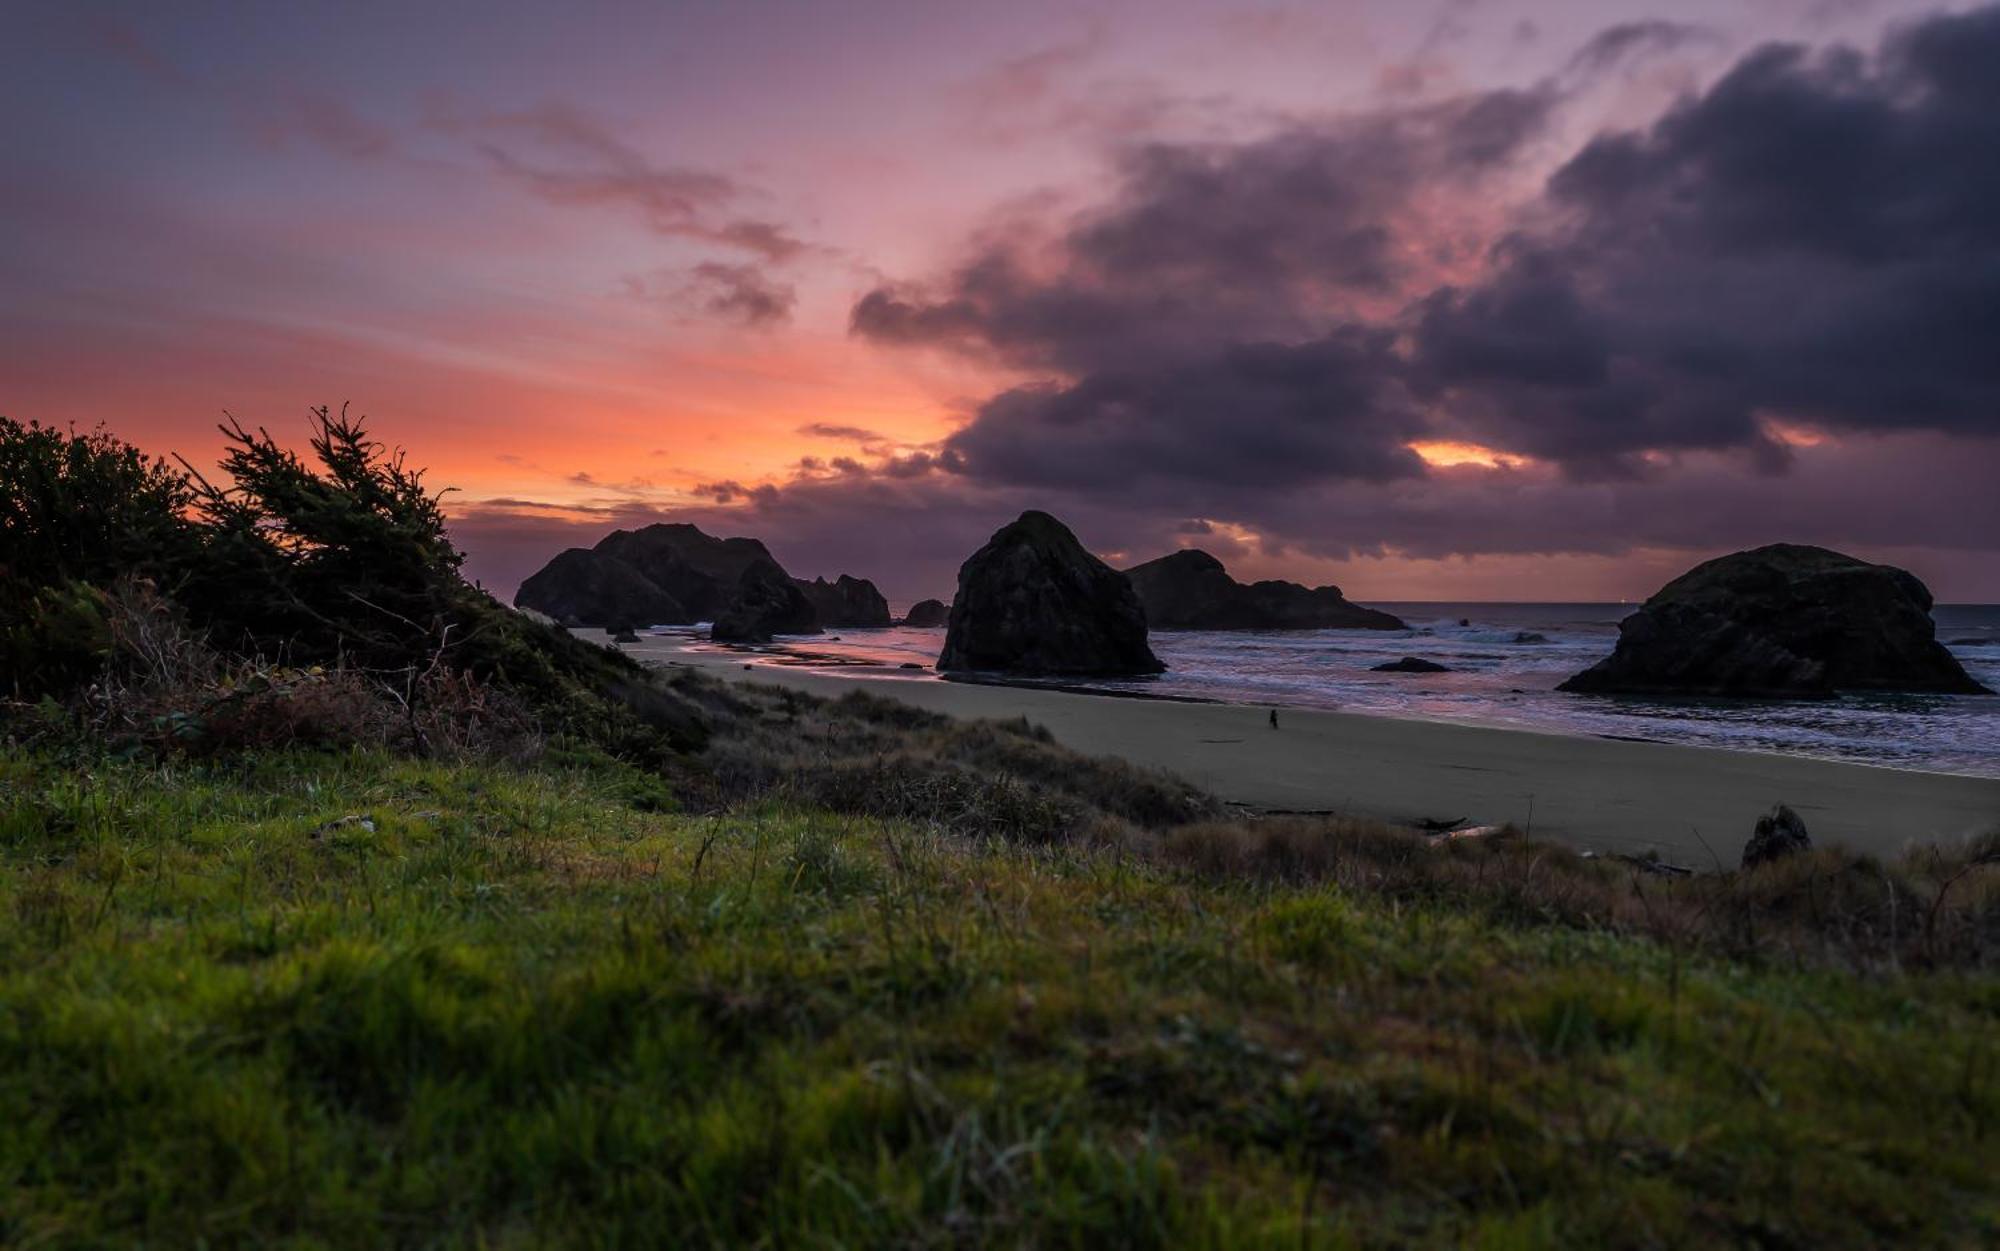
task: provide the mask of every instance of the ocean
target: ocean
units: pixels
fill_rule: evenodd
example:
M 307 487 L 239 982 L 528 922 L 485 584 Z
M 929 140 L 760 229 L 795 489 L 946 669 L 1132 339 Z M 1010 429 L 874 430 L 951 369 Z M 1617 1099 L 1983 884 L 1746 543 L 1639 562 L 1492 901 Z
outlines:
M 1371 603 L 1411 623 L 1408 631 L 1189 632 L 1155 631 L 1150 641 L 1169 671 L 1154 678 L 1064 683 L 1106 691 L 1269 706 L 1325 709 L 1812 756 L 1894 767 L 2000 777 L 2000 696 L 1852 695 L 1828 701 L 1674 700 L 1572 695 L 1555 691 L 1557 683 L 1610 653 L 1619 622 L 1635 604 Z M 787 639 L 762 652 L 761 663 L 824 669 L 890 682 L 939 680 L 929 669 L 941 646 L 944 630 L 893 628 Z M 1939 605 L 1934 612 L 1938 633 L 1976 679 L 2000 691 L 2000 605 Z M 1438 661 L 1453 672 L 1427 675 L 1370 672 L 1372 666 L 1408 655 Z M 690 630 L 662 630 L 686 638 L 685 647 L 707 647 Z

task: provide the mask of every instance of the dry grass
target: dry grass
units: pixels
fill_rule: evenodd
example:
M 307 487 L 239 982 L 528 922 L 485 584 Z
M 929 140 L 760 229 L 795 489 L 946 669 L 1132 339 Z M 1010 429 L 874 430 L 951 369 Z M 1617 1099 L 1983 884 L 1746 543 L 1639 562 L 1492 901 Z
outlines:
M 1993 1245 L 2000 1212 L 1991 1148 L 2000 1102 L 1991 974 L 1854 971 L 1803 960 L 1739 960 L 1616 930 L 1659 923 L 1658 881 L 1523 843 L 1439 845 L 1356 821 L 1195 822 L 1145 835 L 1141 851 L 957 836 L 936 821 L 881 822 L 763 800 L 716 814 L 660 811 L 652 773 L 555 751 L 530 766 L 416 760 L 379 751 L 251 753 L 234 760 L 73 761 L 0 751 L 0 1032 L 0 1246 L 613 1246 L 772 1247 L 1837 1247 Z M 1798 863 L 1717 889 L 1789 898 L 1815 871 Z
M 227 654 L 187 627 L 175 608 L 143 580 L 125 579 L 104 596 L 103 614 L 112 650 L 99 680 L 80 690 L 57 715 L 38 718 L 45 733 L 79 738 L 88 744 L 158 756 L 221 756 L 239 752 L 315 748 L 379 747 L 424 756 L 524 760 L 540 749 L 541 735 L 525 703 L 503 688 L 441 665 L 376 671 L 345 664 L 300 666 L 264 657 Z
M 1233 815 L 1211 796 L 1172 775 L 1072 752 L 1028 722 L 964 722 L 857 692 L 831 701 L 782 688 L 724 683 L 685 669 L 669 680 L 675 690 L 704 709 L 716 731 L 698 771 L 676 781 L 681 791 L 712 812 L 772 797 L 805 807 L 926 825 L 951 835 L 1035 845 L 1114 846 L 1203 877 L 1329 884 L 1394 900 L 1476 910 L 1497 920 L 1646 936 L 1681 948 L 1755 959 L 1830 962 L 1854 967 L 1991 967 L 2000 962 L 2000 832 L 1976 844 L 1921 849 L 1889 862 L 1834 847 L 1749 870 L 1675 876 L 1503 831 L 1498 837 L 1442 840 L 1369 818 Z
M 963 722 L 860 693 L 827 701 L 780 688 L 724 685 L 688 671 L 672 678 L 674 689 L 704 709 L 714 730 L 709 747 L 684 780 L 712 808 L 773 796 L 846 814 L 919 822 L 959 835 L 1039 844 L 1135 841 L 1143 831 L 1221 815 L 1217 800 L 1180 779 L 1111 759 L 1082 756 L 1055 743 L 1047 731 L 1024 722 Z
M 1413 831 L 1365 820 L 1281 817 L 1197 823 L 1168 832 L 1158 841 L 1158 853 L 1167 863 L 1208 876 L 1254 876 L 1293 883 L 1328 882 L 1358 893 L 1479 911 L 1498 921 L 1537 922 L 1647 936 L 1673 945 L 1745 958 L 1828 961 L 1860 967 L 1909 965 L 1990 968 L 2000 961 L 2000 834 L 1951 848 L 1931 847 L 1888 861 L 1832 847 L 1750 869 L 1676 876 L 1523 838 L 1514 832 L 1483 839 L 1439 840 Z
M 1214 798 L 1176 776 L 1067 750 L 1029 722 L 965 722 L 856 692 L 830 701 L 783 688 L 728 684 L 684 670 L 632 680 L 616 697 L 631 706 L 655 700 L 698 709 L 710 736 L 704 752 L 668 759 L 643 802 L 649 809 L 724 813 L 766 803 L 911 824 L 947 837 L 1044 847 L 1104 847 L 1141 855 L 1173 870 L 1209 878 L 1331 884 L 1393 900 L 1475 910 L 1495 920 L 1642 935 L 1682 948 L 1756 959 L 1827 962 L 1856 967 L 1991 967 L 2000 962 L 2000 832 L 1976 844 L 1919 850 L 1890 861 L 1830 848 L 1749 870 L 1673 876 L 1504 832 L 1500 837 L 1442 840 L 1370 819 L 1231 814 Z M 529 759 L 542 749 L 546 735 L 526 705 L 497 686 L 448 670 L 379 674 L 348 668 L 299 668 L 224 656 L 186 632 L 145 588 L 127 586 L 113 600 L 112 623 L 122 661 L 82 697 L 78 713 L 88 741 L 154 755 L 204 756 L 299 747 L 376 747 L 456 759 Z

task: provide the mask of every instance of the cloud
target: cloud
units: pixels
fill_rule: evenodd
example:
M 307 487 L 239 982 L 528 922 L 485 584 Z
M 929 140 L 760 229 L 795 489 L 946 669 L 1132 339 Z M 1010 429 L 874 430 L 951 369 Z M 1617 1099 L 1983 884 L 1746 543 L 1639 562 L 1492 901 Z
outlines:
M 964 82 L 950 94 L 963 116 L 962 133 L 976 143 L 1004 147 L 1047 136 L 1068 136 L 1096 146 L 1170 128 L 1198 132 L 1227 125 L 1244 110 L 1234 98 L 1223 93 L 1191 97 L 1173 90 L 1171 84 L 1146 75 L 1114 70 L 1100 62 L 1111 41 L 1103 27 L 1094 25 L 1084 33 L 1002 61 Z
M 1111 201 L 1041 240 L 1024 228 L 979 248 L 941 283 L 882 286 L 861 296 L 850 315 L 853 334 L 876 342 L 984 356 L 1042 377 L 989 398 L 942 447 L 958 473 L 992 483 L 1074 490 L 1267 491 L 1319 480 L 1381 481 L 1422 475 L 1424 464 L 1405 445 L 1429 432 L 1431 420 L 1411 398 L 1395 325 L 1382 316 L 1464 258 L 1451 244 L 1468 192 L 1502 172 L 1543 129 L 1556 97 L 1540 87 L 1487 93 L 1286 129 L 1246 144 L 1142 144 L 1121 156 Z
M 679 316 L 697 316 L 749 328 L 765 328 L 788 322 L 797 296 L 792 285 L 774 280 L 758 266 L 709 261 L 687 268 L 625 278 L 625 288 L 632 297 L 661 307 Z
M 1332 478 L 1379 481 L 1422 474 L 1423 463 L 1404 445 L 1426 428 L 1420 413 L 1397 398 L 1387 335 L 1351 327 L 1305 344 L 1240 344 L 1180 366 L 1090 374 L 1072 385 L 1040 384 L 1014 388 L 986 402 L 971 422 L 944 441 L 960 472 L 989 482 L 1065 489 L 1138 492 L 1155 483 L 1184 484 L 1203 492 L 1283 489 L 1298 483 Z
M 854 442 L 865 445 L 884 443 L 883 436 L 869 429 L 853 426 L 815 422 L 798 427 L 797 433 L 806 437 Z
M 1561 460 L 1580 472 L 1631 472 L 1648 451 L 1739 447 L 1769 470 L 1785 460 L 1766 432 L 1771 416 L 1846 433 L 1920 429 L 1991 438 L 2000 423 L 2000 177 L 2000 8 L 1926 19 L 1894 33 L 1876 53 L 1770 44 L 1748 54 L 1717 82 L 1642 130 L 1597 136 L 1548 180 L 1547 205 L 1562 227 L 1504 239 L 1486 281 L 1428 297 L 1417 329 L 1413 369 L 1482 441 Z
M 808 246 L 775 222 L 734 215 L 736 206 L 750 191 L 727 175 L 695 167 L 658 164 L 614 135 L 602 122 L 565 103 L 547 102 L 521 111 L 467 115 L 438 109 L 430 120 L 441 129 L 476 137 L 481 151 L 500 172 L 548 202 L 566 205 L 603 205 L 631 209 L 657 234 L 723 244 L 781 263 L 803 253 Z
M 880 345 L 950 352 L 994 361 L 1027 378 L 985 399 L 940 446 L 934 472 L 963 490 L 1034 496 L 1061 513 L 1115 499 L 1163 533 L 1192 515 L 1300 538 L 1337 516 L 1341 551 L 1572 551 L 1653 541 L 1715 542 L 1678 510 L 1731 519 L 1744 540 L 1818 529 L 1893 544 L 1895 534 L 1839 521 L 1856 499 L 1812 498 L 1811 490 L 1869 491 L 1867 475 L 1830 478 L 1831 450 L 1806 455 L 1787 429 L 1829 430 L 1862 450 L 1912 435 L 1908 463 L 1963 483 L 1962 455 L 1991 475 L 2000 423 L 2000 78 L 2000 6 L 1904 25 L 1873 51 L 1761 46 L 1648 125 L 1551 154 L 1552 118 L 1590 75 L 1711 36 L 1698 28 L 1656 21 L 1608 28 L 1573 56 L 1564 80 L 1313 122 L 1237 143 L 1154 143 L 1125 150 L 1103 203 L 1039 234 L 1030 223 L 982 239 L 941 279 L 880 285 L 854 303 L 851 332 Z M 1424 440 L 1464 441 L 1527 460 L 1516 470 L 1429 467 L 1408 446 Z M 1913 508 L 1866 504 L 1916 542 L 1959 542 L 1937 496 Z M 1666 507 L 1681 528 L 1598 508 Z
M 1055 239 L 1043 240 L 1028 221 L 978 249 L 941 284 L 887 284 L 863 295 L 851 314 L 854 333 L 883 342 L 987 350 L 1012 363 L 1074 370 L 1130 364 L 1231 339 L 1303 338 L 1335 315 L 1392 292 L 1447 258 L 1438 240 L 1459 209 L 1433 193 L 1468 189 L 1499 169 L 1541 130 L 1555 101 L 1552 89 L 1507 90 L 1289 129 L 1247 143 L 1148 143 L 1129 148 L 1117 159 L 1117 188 L 1106 207 L 1082 215 Z
M 887 284 L 865 294 L 851 312 L 852 331 L 878 342 L 989 351 L 1010 363 L 1074 370 L 1131 364 L 1235 339 L 1303 338 L 1334 316 L 1397 290 L 1449 257 L 1443 229 L 1460 210 L 1435 192 L 1464 191 L 1499 169 L 1541 130 L 1556 99 L 1551 89 L 1501 91 L 1286 130 L 1245 144 L 1148 143 L 1128 149 L 1117 159 L 1117 189 L 1106 206 L 1078 217 L 1056 239 L 1042 240 L 1028 221 L 1004 232 L 1004 241 L 984 244 L 940 284 Z
M 1717 33 L 1700 25 L 1656 19 L 1620 23 L 1604 29 L 1585 43 L 1569 60 L 1566 69 L 1571 75 L 1586 76 L 1599 75 L 1644 57 L 1670 52 L 1691 44 L 1720 42 Z
M 1506 470 L 1466 465 L 1384 482 L 1317 482 L 1264 491 L 1220 491 L 1205 497 L 1165 492 L 1072 491 L 985 482 L 934 463 L 899 477 L 880 459 L 856 472 L 818 466 L 775 484 L 716 483 L 697 491 L 701 504 L 674 508 L 636 499 L 577 508 L 512 500 L 454 505 L 453 532 L 476 552 L 475 573 L 497 588 L 510 587 L 561 548 L 593 542 L 611 529 L 664 520 L 691 521 L 712 533 L 760 536 L 794 572 L 866 575 L 899 600 L 948 593 L 959 564 L 998 526 L 1028 507 L 1053 509 L 1095 550 L 1128 565 L 1193 542 L 1248 567 L 1327 567 L 1326 575 L 1364 586 L 1376 576 L 1372 562 L 1570 555 L 1612 559 L 1635 551 L 1692 553 L 1643 570 L 1621 593 L 1649 593 L 1663 569 L 1743 546 L 1744 535 L 1768 536 L 1773 518 L 1782 518 L 1783 537 L 1914 563 L 1920 572 L 1983 568 L 1981 576 L 2000 575 L 1990 536 L 2000 530 L 2000 494 L 1991 490 L 1990 463 L 1965 439 L 1909 432 L 1800 448 L 1792 472 L 1747 491 L 1728 457 L 1693 453 L 1675 475 L 1582 483 L 1544 464 Z
M 337 155 L 355 159 L 386 157 L 398 151 L 397 139 L 391 128 L 365 117 L 336 97 L 311 92 L 297 91 L 259 99 L 254 106 L 255 125 L 268 142 L 283 145 L 296 139 L 309 142 Z M 244 101 L 245 113 L 252 113 L 252 105 Z

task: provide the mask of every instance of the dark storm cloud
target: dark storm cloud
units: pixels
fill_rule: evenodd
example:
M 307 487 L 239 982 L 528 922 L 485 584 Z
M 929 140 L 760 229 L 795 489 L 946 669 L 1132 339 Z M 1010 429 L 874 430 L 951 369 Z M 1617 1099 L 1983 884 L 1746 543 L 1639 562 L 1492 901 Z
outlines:
M 1928 19 L 1893 35 L 1875 55 L 1774 45 L 1751 52 L 1713 86 L 1642 131 L 1597 137 L 1549 179 L 1549 201 L 1572 219 L 1564 233 L 1505 246 L 1499 270 L 1484 286 L 1427 300 L 1417 339 L 1416 370 L 1446 390 L 1471 427 L 1506 445 L 1590 467 L 1615 467 L 1647 449 L 1744 446 L 1776 465 L 1760 418 L 1767 415 L 1854 432 L 1925 429 L 1986 437 L 2000 430 L 2000 149 L 2000 8 Z
M 1153 370 L 1093 373 L 1075 384 L 1015 388 L 986 402 L 972 421 L 945 441 L 961 472 L 988 482 L 1076 489 L 1139 490 L 1150 480 L 1199 481 L 1209 488 L 1278 489 L 1327 477 L 1378 481 L 1421 474 L 1422 462 L 1403 445 L 1424 428 L 1418 413 L 1396 397 L 1389 334 L 1350 327 L 1305 344 L 1237 344 L 1209 358 Z
M 1496 92 L 1299 128 L 1239 145 L 1146 144 L 1121 158 L 1119 192 L 1108 208 L 1081 216 L 1056 240 L 984 247 L 936 290 L 884 287 L 863 295 L 852 312 L 853 331 L 874 341 L 983 354 L 1051 376 L 990 398 L 945 447 L 966 475 L 995 482 L 1083 489 L 1170 479 L 1257 489 L 1327 478 L 1379 481 L 1422 473 L 1422 463 L 1404 446 L 1428 427 L 1406 394 L 1393 326 L 1361 323 L 1360 310 L 1386 302 L 1432 266 L 1452 261 L 1448 245 L 1425 233 L 1432 211 L 1417 198 L 1438 189 L 1474 187 L 1541 132 L 1555 98 L 1552 89 Z
M 1557 98 L 1552 88 L 1501 91 L 1288 130 L 1242 145 L 1147 143 L 1118 159 L 1118 191 L 1108 208 L 1081 216 L 1047 249 L 1012 241 L 982 247 L 939 288 L 883 286 L 862 296 L 852 312 L 853 332 L 879 342 L 987 350 L 1012 363 L 1076 372 L 1133 365 L 1236 341 L 1315 337 L 1329 314 L 1394 291 L 1417 268 L 1436 261 L 1437 240 L 1421 238 L 1427 217 L 1412 197 L 1440 187 L 1463 188 L 1499 168 L 1541 130 Z
M 1422 473 L 1404 444 L 1427 437 L 1463 439 L 1552 461 L 1578 480 L 1671 473 L 1674 456 L 1726 452 L 1756 481 L 1784 471 L 1793 455 L 1771 420 L 1859 432 L 1913 429 L 1986 437 L 2000 432 L 2000 73 L 2000 7 L 1906 25 L 1874 52 L 1766 45 L 1644 129 L 1598 136 L 1558 166 L 1541 195 L 1481 228 L 1490 240 L 1477 281 L 1439 287 L 1433 275 L 1466 267 L 1465 222 L 1436 218 L 1435 204 L 1476 197 L 1486 175 L 1515 168 L 1568 90 L 1545 86 L 1381 112 L 1231 145 L 1147 145 L 1124 156 L 1116 196 L 1050 242 L 986 245 L 936 288 L 880 287 L 855 304 L 854 333 L 882 342 L 986 354 L 1045 378 L 989 398 L 946 444 L 971 479 L 1073 491 L 1178 479 L 1194 490 L 1284 491 L 1319 481 L 1386 481 Z M 1695 27 L 1647 21 L 1605 30 L 1570 62 L 1579 75 L 1707 37 Z
M 1585 555 L 1614 558 L 1643 548 L 1713 552 L 1780 537 L 1921 561 L 1987 562 L 2000 516 L 2000 74 L 2000 7 L 1906 25 L 1872 52 L 1764 46 L 1642 128 L 1597 136 L 1570 154 L 1537 152 L 1569 87 L 1503 92 L 1308 126 L 1237 144 L 1149 144 L 1121 156 L 1115 193 L 1050 236 L 1024 228 L 992 235 L 938 282 L 878 287 L 854 305 L 852 331 L 875 342 L 979 355 L 1033 379 L 984 399 L 964 425 L 929 449 L 804 461 L 786 482 L 713 484 L 675 518 L 762 537 L 797 571 L 881 575 L 899 599 L 938 593 L 991 528 L 1030 506 L 1056 511 L 1098 552 L 1136 562 L 1195 538 L 1216 550 L 1325 558 Z M 1598 73 L 1703 36 L 1651 23 L 1608 31 L 1575 57 L 1569 74 Z M 1515 467 L 1424 466 L 1406 445 L 1425 438 L 1466 440 L 1536 458 Z M 553 525 L 500 508 L 466 526 Z M 1514 180 L 1532 156 L 1554 159 L 1545 184 Z M 635 502 L 616 524 L 662 515 Z

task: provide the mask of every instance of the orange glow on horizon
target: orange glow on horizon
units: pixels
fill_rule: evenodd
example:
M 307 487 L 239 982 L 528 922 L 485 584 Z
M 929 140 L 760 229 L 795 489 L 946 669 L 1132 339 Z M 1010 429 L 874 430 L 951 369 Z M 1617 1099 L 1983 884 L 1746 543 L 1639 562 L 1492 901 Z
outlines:
M 1766 419 L 1764 426 L 1766 433 L 1779 442 L 1792 447 L 1815 447 L 1827 442 L 1827 436 L 1820 431 L 1808 426 Z
M 1488 468 L 1514 468 L 1526 463 L 1528 458 L 1470 442 L 1442 440 L 1412 442 L 1406 445 L 1429 465 L 1440 468 L 1467 465 L 1476 465 Z

